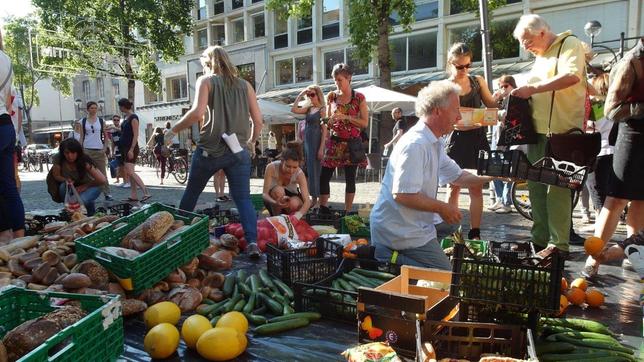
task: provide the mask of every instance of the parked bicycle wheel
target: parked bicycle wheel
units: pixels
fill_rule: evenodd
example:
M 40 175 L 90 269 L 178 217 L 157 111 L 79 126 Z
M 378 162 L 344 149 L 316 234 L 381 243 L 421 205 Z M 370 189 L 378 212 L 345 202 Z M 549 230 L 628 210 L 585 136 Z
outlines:
M 173 173 L 173 174 L 178 183 L 184 184 L 187 180 L 188 172 L 188 165 L 184 158 L 177 158 L 174 160 Z
M 531 207 L 529 196 L 528 185 L 526 181 L 521 182 L 513 182 L 511 188 L 511 197 L 513 205 L 519 214 L 527 219 L 532 220 L 532 216 Z M 573 211 L 576 206 L 579 200 L 580 192 L 574 190 L 573 203 L 572 205 Z

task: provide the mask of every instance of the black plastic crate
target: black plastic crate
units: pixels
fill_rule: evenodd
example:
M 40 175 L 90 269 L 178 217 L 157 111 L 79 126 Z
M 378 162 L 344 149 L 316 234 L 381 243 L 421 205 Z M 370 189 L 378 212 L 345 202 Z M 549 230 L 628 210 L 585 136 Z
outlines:
M 565 259 L 554 253 L 543 259 L 538 257 L 519 257 L 517 252 L 504 253 L 488 258 L 477 259 L 464 257 L 464 248 L 463 244 L 456 244 L 453 260 L 453 278 L 450 294 L 466 304 L 473 304 L 494 305 L 510 311 L 525 312 L 529 313 L 538 312 L 549 314 L 559 311 L 560 295 L 560 285 Z
M 535 252 L 533 244 L 528 242 L 519 242 L 505 241 L 501 242 L 497 241 L 488 241 L 488 252 L 492 255 L 498 258 L 500 261 L 519 258 L 519 259 L 530 258 L 535 257 Z
M 545 184 L 567 188 L 581 192 L 586 179 L 588 171 L 588 167 L 580 166 L 570 162 L 555 160 L 549 157 L 544 157 L 533 164 L 528 173 L 527 180 L 533 181 Z
M 317 282 L 327 277 L 335 272 L 342 258 L 342 246 L 338 244 L 323 238 L 319 238 L 315 240 L 315 245 L 310 247 L 293 249 L 280 249 L 276 246 L 272 244 L 267 244 L 266 254 L 267 258 L 267 269 L 270 274 L 280 279 L 288 285 L 292 285 L 296 282 L 313 283 Z
M 337 229 L 340 230 L 340 222 L 341 218 L 347 215 L 346 210 L 333 210 L 329 213 L 320 213 L 318 208 L 315 212 L 313 210 L 305 215 L 305 219 L 309 225 L 327 225 L 332 226 Z M 349 214 L 353 214 L 355 212 L 350 212 Z
M 314 284 L 302 283 L 295 283 L 295 294 L 296 292 L 295 307 L 298 312 L 319 312 L 324 318 L 352 324 L 356 322 L 357 314 L 356 304 L 358 296 L 358 291 L 353 292 L 335 288 L 333 286 L 333 281 L 340 277 L 343 273 L 348 272 L 356 268 L 360 268 L 377 271 L 386 272 L 396 276 L 400 274 L 400 265 L 364 259 L 344 259 L 335 273 L 319 282 Z
M 477 161 L 477 173 L 480 175 L 506 177 L 521 180 L 526 180 L 531 165 L 526 155 L 521 150 L 495 151 L 490 151 L 480 150 Z
M 105 214 L 112 215 L 117 215 L 120 217 L 127 216 L 131 214 L 132 209 L 132 205 L 128 203 L 120 203 L 122 204 L 118 204 L 105 207 L 98 207 L 95 212 L 101 212 Z
M 209 217 L 211 227 L 212 226 L 220 226 L 226 225 L 232 223 L 237 223 L 241 222 L 239 214 L 232 213 L 229 209 L 220 209 L 217 205 L 214 207 L 201 210 L 197 211 L 196 213 L 205 215 Z

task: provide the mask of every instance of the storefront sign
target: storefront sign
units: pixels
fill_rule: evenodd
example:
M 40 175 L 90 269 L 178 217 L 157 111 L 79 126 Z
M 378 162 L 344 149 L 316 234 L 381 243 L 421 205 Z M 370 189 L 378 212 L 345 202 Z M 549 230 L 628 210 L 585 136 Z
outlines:
M 176 115 L 160 116 L 155 116 L 154 119 L 155 123 L 158 122 L 176 121 L 180 119 L 181 119 L 182 115 L 178 114 L 174 114 Z

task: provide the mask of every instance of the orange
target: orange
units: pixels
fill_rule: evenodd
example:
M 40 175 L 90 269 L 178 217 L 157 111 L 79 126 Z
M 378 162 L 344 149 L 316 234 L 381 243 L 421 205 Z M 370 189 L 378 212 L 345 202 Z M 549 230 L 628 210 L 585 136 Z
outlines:
M 590 288 L 586 293 L 586 303 L 591 307 L 595 307 L 597 308 L 603 305 L 605 300 L 603 293 L 602 293 L 596 289 Z
M 585 278 L 577 278 L 570 284 L 570 288 L 575 288 L 573 287 L 579 288 L 584 291 L 586 291 L 587 287 L 587 282 Z
M 569 302 L 566 296 L 562 294 L 561 296 L 560 294 L 560 309 L 559 313 L 555 316 L 562 316 L 565 312 L 569 304 Z
M 586 239 L 584 243 L 584 248 L 586 252 L 586 254 L 594 257 L 600 254 L 604 247 L 605 243 L 603 240 L 597 237 L 593 236 L 591 236 Z
M 568 284 L 567 280 L 563 277 L 562 276 L 561 283 L 561 293 L 565 293 L 565 292 L 568 288 Z
M 160 359 L 167 358 L 175 352 L 179 344 L 180 335 L 179 332 L 175 326 L 169 323 L 160 323 L 152 328 L 144 337 L 144 349 L 153 359 Z
M 585 300 L 585 292 L 581 289 L 576 287 L 572 287 L 568 292 L 566 295 L 569 302 L 575 305 L 579 306 L 583 304 Z

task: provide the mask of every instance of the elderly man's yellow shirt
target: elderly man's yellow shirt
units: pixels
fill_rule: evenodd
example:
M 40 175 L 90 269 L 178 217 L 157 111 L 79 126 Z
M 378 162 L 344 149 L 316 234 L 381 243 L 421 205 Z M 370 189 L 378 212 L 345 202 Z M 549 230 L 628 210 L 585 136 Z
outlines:
M 537 56 L 528 79 L 528 84 L 534 84 L 554 77 L 560 45 L 562 46 L 558 62 L 557 76 L 564 74 L 575 74 L 580 81 L 569 87 L 555 92 L 551 126 L 550 127 L 552 133 L 562 133 L 576 127 L 581 128 L 584 121 L 586 89 L 585 70 L 585 53 L 581 42 L 576 37 L 572 36 L 570 30 L 558 35 L 555 40 L 542 56 Z M 532 94 L 532 114 L 536 132 L 540 134 L 547 134 L 551 103 L 552 91 Z

